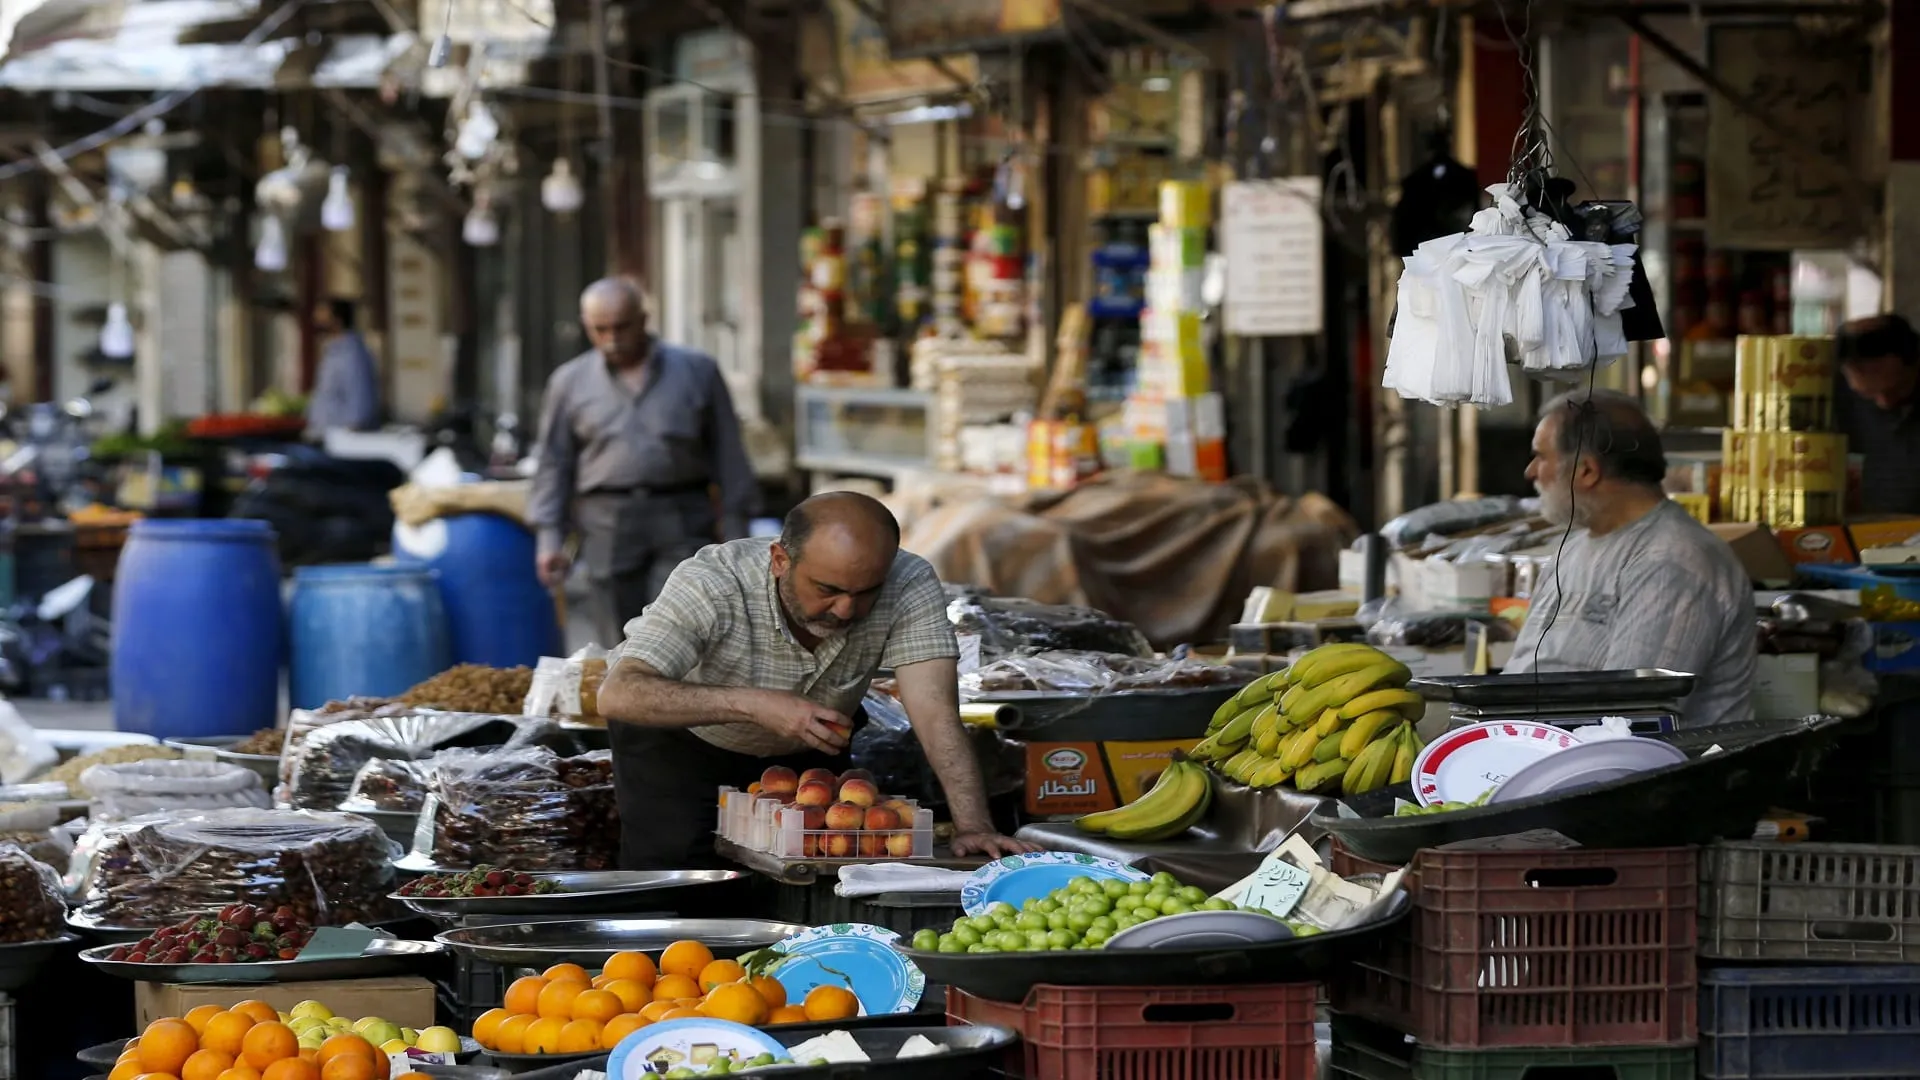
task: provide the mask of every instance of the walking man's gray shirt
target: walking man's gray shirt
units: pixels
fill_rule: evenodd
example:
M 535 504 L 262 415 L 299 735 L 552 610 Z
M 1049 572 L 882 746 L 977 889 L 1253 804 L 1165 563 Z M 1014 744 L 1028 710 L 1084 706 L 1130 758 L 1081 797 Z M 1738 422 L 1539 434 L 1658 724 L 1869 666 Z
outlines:
M 1682 725 L 1697 728 L 1752 719 L 1751 687 L 1755 672 L 1756 620 L 1751 581 L 1730 547 L 1674 502 L 1666 501 L 1632 524 L 1597 538 L 1576 528 L 1555 568 L 1542 575 L 1506 674 L 1665 668 L 1695 674 L 1695 688 L 1682 706 Z

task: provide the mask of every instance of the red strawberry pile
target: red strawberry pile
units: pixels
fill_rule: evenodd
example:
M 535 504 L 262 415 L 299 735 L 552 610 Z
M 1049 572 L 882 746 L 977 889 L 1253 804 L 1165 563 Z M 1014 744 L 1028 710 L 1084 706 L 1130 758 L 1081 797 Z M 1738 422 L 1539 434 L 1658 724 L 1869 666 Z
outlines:
M 215 916 L 191 919 L 159 929 L 135 944 L 118 946 L 109 956 L 114 961 L 165 963 L 243 963 L 295 959 L 313 935 L 313 927 L 299 918 L 291 907 L 282 906 L 271 914 L 250 904 L 240 903 L 228 906 Z
M 541 895 L 560 891 L 558 884 L 552 880 L 535 878 L 529 874 L 503 870 L 483 865 L 463 873 L 444 875 L 427 875 L 408 882 L 398 890 L 398 895 L 425 898 L 461 898 Z

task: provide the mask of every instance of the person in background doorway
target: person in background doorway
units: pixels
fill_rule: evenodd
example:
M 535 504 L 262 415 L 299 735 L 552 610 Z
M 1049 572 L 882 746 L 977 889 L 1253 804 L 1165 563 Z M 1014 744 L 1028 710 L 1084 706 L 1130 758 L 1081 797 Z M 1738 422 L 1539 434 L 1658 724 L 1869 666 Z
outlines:
M 581 296 L 581 322 L 594 349 L 558 367 L 547 383 L 528 520 L 538 529 L 537 571 L 547 588 L 563 583 L 572 563 L 564 547 L 569 531 L 577 532 L 591 585 L 598 642 L 609 649 L 624 640 L 624 627 L 652 601 L 676 566 L 706 545 L 746 536 L 760 495 L 727 387 L 715 361 L 704 353 L 656 341 L 649 331 L 650 301 L 637 283 L 613 277 L 592 283 Z
M 1915 416 L 1916 390 L 1920 385 L 1920 339 L 1907 319 L 1893 313 L 1846 322 L 1838 331 L 1836 345 L 1841 372 L 1849 391 L 1835 402 L 1838 429 L 1847 436 L 1849 454 L 1862 454 L 1861 511 L 1878 514 L 1920 514 L 1920 417 Z
M 1666 461 L 1659 434 L 1638 401 L 1612 391 L 1581 391 L 1558 396 L 1542 410 L 1526 475 L 1539 492 L 1543 517 L 1569 530 L 1554 565 L 1536 589 L 1506 674 L 1665 668 L 1695 675 L 1694 689 L 1681 705 L 1681 725 L 1693 729 L 1752 719 L 1751 691 L 1756 663 L 1756 620 L 1751 581 L 1731 547 L 1665 495 Z
M 321 433 L 337 429 L 363 431 L 375 429 L 380 423 L 380 405 L 376 367 L 372 353 L 355 328 L 356 310 L 353 301 L 335 298 L 317 308 L 312 319 L 322 344 L 320 364 L 307 413 L 308 429 Z

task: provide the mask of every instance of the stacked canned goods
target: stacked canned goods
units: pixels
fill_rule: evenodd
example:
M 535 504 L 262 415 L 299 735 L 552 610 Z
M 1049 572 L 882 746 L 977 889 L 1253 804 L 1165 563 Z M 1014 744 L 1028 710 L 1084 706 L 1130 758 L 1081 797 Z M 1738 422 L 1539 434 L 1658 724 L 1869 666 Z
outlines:
M 1832 338 L 1795 336 L 1741 336 L 1736 343 L 1736 380 L 1730 427 L 1722 433 L 1721 517 L 1733 521 L 1756 521 L 1773 527 L 1796 528 L 1840 523 L 1845 507 L 1847 484 L 1847 445 L 1845 436 L 1834 432 L 1835 352 Z

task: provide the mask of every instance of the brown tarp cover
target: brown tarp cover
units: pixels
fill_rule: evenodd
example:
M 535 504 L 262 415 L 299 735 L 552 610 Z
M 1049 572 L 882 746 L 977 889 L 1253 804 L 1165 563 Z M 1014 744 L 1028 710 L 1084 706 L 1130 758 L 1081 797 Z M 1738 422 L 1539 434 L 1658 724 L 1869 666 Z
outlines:
M 947 583 L 981 586 L 999 595 L 1090 606 L 1134 623 L 1159 647 L 1221 640 L 1238 616 L 1251 587 L 1264 585 L 1302 592 L 1338 587 L 1338 553 L 1359 534 L 1355 522 L 1339 507 L 1321 495 L 1281 496 L 1253 479 L 1214 484 L 1150 473 L 1105 474 L 1070 492 L 1025 501 L 964 497 L 928 508 L 900 508 L 907 526 L 902 546 L 928 559 Z

